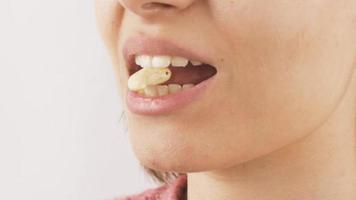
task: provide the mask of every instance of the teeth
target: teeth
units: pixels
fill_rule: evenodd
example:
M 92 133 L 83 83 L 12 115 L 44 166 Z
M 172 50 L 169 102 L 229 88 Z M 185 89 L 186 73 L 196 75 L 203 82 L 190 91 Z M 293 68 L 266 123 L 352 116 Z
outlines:
M 165 96 L 169 94 L 172 94 L 186 90 L 191 88 L 194 87 L 194 84 L 185 84 L 182 86 L 178 84 L 171 84 L 167 85 L 150 85 L 146 87 L 143 89 L 137 91 L 138 94 L 148 97 L 152 97 Z
M 142 90 L 138 90 L 138 94 L 145 95 L 144 89 L 140 89 Z
M 151 67 L 152 63 L 151 65 L 152 61 L 152 57 L 147 55 L 139 55 L 141 56 L 136 56 L 135 59 L 135 63 L 143 68 L 147 67 Z
M 159 96 L 163 96 L 169 94 L 169 90 L 167 85 L 158 85 L 157 88 L 158 94 Z
M 194 84 L 185 84 L 182 86 L 182 90 L 184 90 L 194 87 Z
M 168 67 L 171 63 L 171 57 L 169 56 L 153 56 L 152 61 L 152 67 L 159 68 L 164 68 Z
M 196 61 L 191 61 L 192 65 L 196 66 L 201 65 L 202 65 L 202 62 Z
M 141 61 L 143 56 L 135 56 L 135 62 L 136 64 L 141 66 L 141 62 L 143 61 Z
M 169 91 L 170 95 L 171 94 L 179 92 L 182 90 L 182 86 L 178 84 L 170 84 L 168 85 Z
M 185 58 L 181 57 L 173 57 L 172 60 L 172 66 L 179 67 L 184 67 L 188 65 L 189 60 Z
M 149 97 L 154 97 L 158 96 L 158 95 L 157 91 L 156 86 L 147 86 L 144 90 L 145 95 Z
M 172 64 L 172 67 L 185 67 L 189 64 L 189 60 L 183 57 L 176 56 L 158 55 L 151 56 L 149 55 L 137 55 L 135 58 L 135 63 L 143 68 L 149 67 L 160 68 L 164 68 L 168 67 Z M 194 66 L 201 65 L 204 63 L 197 61 L 190 61 Z

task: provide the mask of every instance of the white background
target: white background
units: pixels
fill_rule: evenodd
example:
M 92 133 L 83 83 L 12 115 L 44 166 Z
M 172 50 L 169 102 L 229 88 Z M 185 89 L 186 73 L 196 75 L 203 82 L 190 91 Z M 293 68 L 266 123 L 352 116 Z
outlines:
M 94 14 L 94 3 L 90 0 L 0 0 L 0 200 L 95 200 L 108 199 L 123 194 L 135 193 L 149 187 L 155 187 L 143 173 L 134 157 L 123 125 L 120 121 L 121 111 L 121 99 L 118 95 L 114 74 L 107 54 L 97 32 Z

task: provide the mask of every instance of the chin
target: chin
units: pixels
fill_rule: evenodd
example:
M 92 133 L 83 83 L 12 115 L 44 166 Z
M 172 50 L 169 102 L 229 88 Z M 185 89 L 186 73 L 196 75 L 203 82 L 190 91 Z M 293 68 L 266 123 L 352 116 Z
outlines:
M 142 143 L 132 143 L 133 149 L 136 156 L 140 163 L 145 167 L 159 171 L 167 171 L 182 172 L 182 173 L 194 171 L 199 171 L 199 166 L 195 166 L 192 160 L 192 154 L 190 148 L 186 144 L 175 141 L 175 144 L 162 142 L 152 144 L 146 143 L 148 142 Z
M 193 149 L 193 144 L 187 144 L 183 142 L 175 141 L 174 144 L 170 143 L 162 143 L 164 142 L 150 144 L 146 142 L 138 143 L 132 143 L 133 149 L 135 154 L 141 165 L 154 170 L 166 172 L 172 172 L 187 173 L 207 171 L 225 168 L 228 166 L 233 166 L 236 162 L 225 158 L 220 156 L 216 156 L 212 157 L 212 155 L 208 153 L 200 151 L 194 148 Z

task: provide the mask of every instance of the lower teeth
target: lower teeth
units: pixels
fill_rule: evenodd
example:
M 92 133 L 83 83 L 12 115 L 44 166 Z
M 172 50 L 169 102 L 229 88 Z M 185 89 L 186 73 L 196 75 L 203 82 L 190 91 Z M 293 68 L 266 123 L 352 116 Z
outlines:
M 152 85 L 148 86 L 143 89 L 138 91 L 139 94 L 149 97 L 166 96 L 164 95 L 172 94 L 183 91 L 190 88 L 194 87 L 194 84 L 186 84 L 182 85 L 176 84 L 170 84 L 168 85 Z

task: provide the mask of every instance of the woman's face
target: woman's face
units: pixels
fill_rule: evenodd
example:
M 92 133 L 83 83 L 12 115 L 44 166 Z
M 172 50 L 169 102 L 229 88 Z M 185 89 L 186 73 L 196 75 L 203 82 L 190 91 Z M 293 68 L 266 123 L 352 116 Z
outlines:
M 191 51 L 205 54 L 217 71 L 214 81 L 198 99 L 183 107 L 168 113 L 157 115 L 134 114 L 125 106 L 131 143 L 136 154 L 142 164 L 153 169 L 184 172 L 201 171 L 225 168 L 259 157 L 292 143 L 316 130 L 330 116 L 341 100 L 345 92 L 356 88 L 351 82 L 356 61 L 356 0 L 268 0 L 145 0 L 97 0 L 97 6 L 99 26 L 113 59 L 124 100 L 127 93 L 127 82 L 128 78 L 123 53 L 123 45 L 130 37 L 141 37 L 158 38 L 180 44 Z M 160 2 L 171 6 L 148 10 L 141 8 L 153 2 Z

